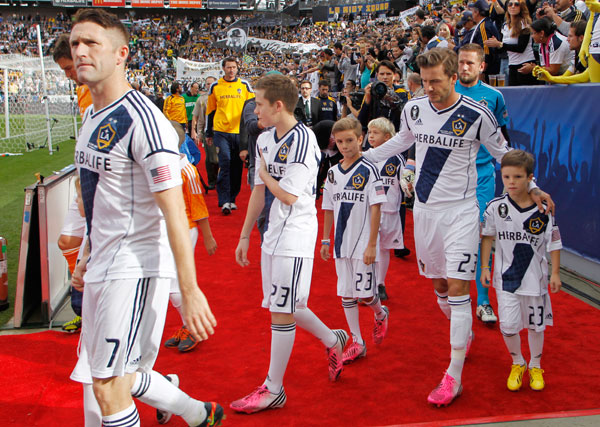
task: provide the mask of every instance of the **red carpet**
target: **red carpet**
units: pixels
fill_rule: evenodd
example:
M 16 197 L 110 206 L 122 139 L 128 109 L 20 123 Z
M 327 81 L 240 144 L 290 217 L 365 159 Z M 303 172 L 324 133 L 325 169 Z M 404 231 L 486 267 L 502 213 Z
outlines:
M 390 319 L 389 335 L 381 346 L 374 346 L 370 337 L 373 315 L 369 308 L 361 307 L 361 319 L 368 348 L 368 357 L 347 367 L 337 383 L 328 382 L 326 351 L 315 338 L 299 329 L 285 380 L 288 402 L 285 408 L 252 415 L 236 415 L 227 408 L 225 425 L 386 425 L 416 423 L 438 425 L 505 420 L 549 416 L 564 416 L 564 410 L 597 413 L 600 381 L 598 338 L 600 312 L 563 292 L 552 296 L 556 326 L 547 329 L 543 364 L 547 386 L 543 392 L 532 392 L 526 383 L 518 394 L 507 391 L 505 384 L 511 362 L 497 326 L 490 328 L 474 321 L 475 340 L 463 374 L 464 394 L 448 408 L 433 408 L 426 403 L 427 394 L 436 386 L 449 362 L 448 323 L 439 310 L 430 283 L 418 276 L 413 254 L 406 260 L 392 259 L 388 276 Z M 233 253 L 244 217 L 249 190 L 245 185 L 237 204 L 242 209 L 224 218 L 216 208 L 216 195 L 213 191 L 207 196 L 213 232 L 219 245 L 218 253 L 208 258 L 200 241 L 197 250 L 199 283 L 206 294 L 219 323 L 215 335 L 187 355 L 168 349 L 161 350 L 156 367 L 159 372 L 180 374 L 182 388 L 193 396 L 205 400 L 215 400 L 226 406 L 262 383 L 267 372 L 270 342 L 269 312 L 260 308 L 259 235 L 253 235 L 251 243 L 251 266 L 243 270 L 235 264 Z M 67 378 L 76 360 L 77 336 L 54 331 L 26 335 L 0 337 L 0 425 L 82 426 L 81 387 Z M 316 258 L 309 307 L 331 327 L 347 329 L 340 301 L 336 295 L 334 263 Z M 165 338 L 180 326 L 176 310 L 170 309 L 165 330 Z M 139 403 L 142 425 L 155 425 L 154 410 Z M 184 426 L 182 420 L 173 418 L 171 425 Z M 407 247 L 414 248 L 410 231 Z

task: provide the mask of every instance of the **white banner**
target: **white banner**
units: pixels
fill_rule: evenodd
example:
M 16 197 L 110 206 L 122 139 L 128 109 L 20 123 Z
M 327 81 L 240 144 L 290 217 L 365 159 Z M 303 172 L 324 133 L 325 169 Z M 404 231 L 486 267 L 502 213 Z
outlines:
M 217 78 L 217 79 L 223 76 L 222 66 L 220 62 L 200 62 L 182 59 L 183 58 L 178 58 L 176 64 L 176 80 L 181 81 L 189 81 L 191 80 L 199 82 L 202 86 L 206 78 L 210 76 Z
M 260 38 L 248 37 L 248 47 L 255 47 L 275 53 L 298 53 L 302 54 L 316 50 L 320 50 L 324 48 L 314 43 L 288 43 L 276 40 L 262 39 Z

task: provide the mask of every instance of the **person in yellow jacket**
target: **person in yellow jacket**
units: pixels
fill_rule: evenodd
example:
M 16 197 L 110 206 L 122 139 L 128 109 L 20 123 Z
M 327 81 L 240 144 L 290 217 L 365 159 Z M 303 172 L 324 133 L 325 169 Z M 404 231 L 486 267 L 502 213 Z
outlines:
M 163 112 L 168 119 L 176 122 L 182 125 L 183 129 L 187 129 L 187 115 L 184 96 L 182 96 L 183 88 L 181 84 L 175 81 L 171 86 L 171 95 L 165 99 L 163 107 Z
M 235 201 L 241 187 L 241 177 L 246 154 L 240 155 L 239 145 L 240 139 L 240 124 L 242 112 L 246 102 L 255 97 L 254 93 L 249 83 L 237 77 L 238 67 L 236 59 L 229 56 L 222 61 L 224 76 L 210 87 L 207 102 L 207 120 L 206 137 L 208 145 L 214 144 L 218 151 L 219 163 L 219 171 L 217 182 L 218 203 L 224 215 L 228 215 L 237 208 Z

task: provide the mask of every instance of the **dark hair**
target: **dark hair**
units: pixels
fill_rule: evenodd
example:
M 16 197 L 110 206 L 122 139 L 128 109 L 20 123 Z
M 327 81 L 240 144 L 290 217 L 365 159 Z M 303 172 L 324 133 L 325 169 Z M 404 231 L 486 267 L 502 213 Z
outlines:
M 525 170 L 528 176 L 532 174 L 534 170 L 535 164 L 535 160 L 532 154 L 522 150 L 516 149 L 510 151 L 504 155 L 501 161 L 501 168 L 508 166 L 523 167 Z
M 329 80 L 321 79 L 323 80 L 320 80 L 318 85 L 319 87 L 324 86 L 331 87 L 331 84 Z
M 570 24 L 570 28 L 573 28 L 575 31 L 575 36 L 579 37 L 580 36 L 584 36 L 587 24 L 587 22 L 583 20 L 579 20 L 581 21 L 573 22 Z
M 294 110 L 298 101 L 298 90 L 294 83 L 287 77 L 281 74 L 269 74 L 261 78 L 257 83 L 255 87 L 256 90 L 260 90 L 264 92 L 263 96 L 271 105 L 278 101 L 282 102 L 288 112 L 292 113 Z
M 394 72 L 398 69 L 397 68 L 394 64 L 394 63 L 388 60 L 382 60 L 384 61 L 380 61 L 375 68 L 375 73 L 377 74 L 382 66 L 387 68 Z
M 100 8 L 86 8 L 84 9 L 79 9 L 73 17 L 73 26 L 80 23 L 87 22 L 92 22 L 100 26 L 105 29 L 114 29 L 121 33 L 125 44 L 129 44 L 129 32 L 127 29 L 117 16 Z
M 557 27 L 555 23 L 549 19 L 544 17 L 545 18 L 538 19 L 533 22 L 530 27 L 535 31 L 538 32 L 544 31 L 545 36 L 549 36 L 557 30 Z
M 417 11 L 415 13 L 416 17 L 420 19 L 424 19 L 425 17 L 425 12 L 421 9 L 417 9 Z
M 420 69 L 427 68 L 432 68 L 439 65 L 443 65 L 444 74 L 450 77 L 458 73 L 458 61 L 456 53 L 452 50 L 445 48 L 441 48 L 435 47 L 424 53 L 417 56 L 417 64 Z
M 60 59 L 64 58 L 72 60 L 72 58 L 69 38 L 69 34 L 65 33 L 60 35 L 56 41 L 54 45 L 53 54 L 52 52 L 54 62 L 56 62 Z
M 181 84 L 177 82 L 173 82 L 170 89 L 171 94 L 175 94 L 178 90 L 181 85 Z
M 430 40 L 435 37 L 436 33 L 435 28 L 429 25 L 425 25 L 421 27 L 421 36 Z
M 222 67 L 225 67 L 226 63 L 229 62 L 235 62 L 237 66 L 237 59 L 234 57 L 227 57 L 221 61 L 223 62 L 221 63 Z

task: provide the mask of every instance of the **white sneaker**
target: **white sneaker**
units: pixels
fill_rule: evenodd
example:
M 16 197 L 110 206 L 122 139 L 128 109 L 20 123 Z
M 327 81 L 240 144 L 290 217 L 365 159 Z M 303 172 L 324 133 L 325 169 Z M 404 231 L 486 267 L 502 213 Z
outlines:
M 238 208 L 236 204 L 232 202 L 233 203 L 229 203 L 230 209 L 233 210 L 237 210 Z
M 223 216 L 224 215 L 229 215 L 231 212 L 231 207 L 230 203 L 224 203 L 221 209 L 222 209 Z
M 157 421 L 159 424 L 165 424 L 169 422 L 173 414 L 173 413 L 170 412 L 157 409 L 156 411 L 156 415 Z M 179 379 L 177 375 L 175 374 L 168 374 L 164 377 L 177 387 L 179 387 Z
M 496 323 L 498 319 L 493 310 L 492 306 L 488 304 L 478 305 L 476 311 L 476 315 L 483 323 L 490 324 Z

